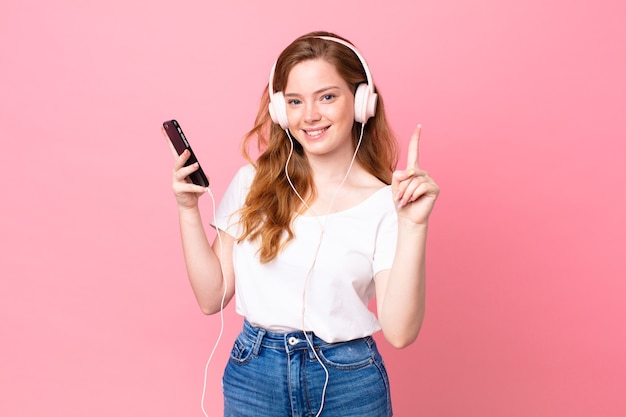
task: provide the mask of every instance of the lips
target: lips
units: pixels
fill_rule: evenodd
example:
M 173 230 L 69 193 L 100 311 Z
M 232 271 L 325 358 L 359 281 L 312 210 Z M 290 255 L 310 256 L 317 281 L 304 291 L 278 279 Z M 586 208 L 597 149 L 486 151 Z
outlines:
M 312 130 L 304 130 L 304 131 L 308 136 L 313 137 L 317 137 L 321 136 L 324 132 L 328 130 L 328 127 Z

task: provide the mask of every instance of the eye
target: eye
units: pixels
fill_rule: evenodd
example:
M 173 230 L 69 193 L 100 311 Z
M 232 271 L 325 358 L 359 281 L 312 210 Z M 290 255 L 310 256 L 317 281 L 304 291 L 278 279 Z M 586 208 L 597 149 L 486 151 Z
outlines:
M 336 96 L 333 94 L 324 94 L 321 99 L 323 100 L 321 101 L 329 101 L 333 100 Z
M 297 99 L 293 98 L 295 99 L 290 99 L 286 102 L 290 105 L 295 106 L 301 104 L 301 101 Z

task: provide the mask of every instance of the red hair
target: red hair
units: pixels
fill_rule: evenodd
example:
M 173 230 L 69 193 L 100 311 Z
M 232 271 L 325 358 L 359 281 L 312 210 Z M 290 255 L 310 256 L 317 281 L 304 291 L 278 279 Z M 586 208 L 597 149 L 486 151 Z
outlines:
M 259 256 L 262 263 L 270 262 L 294 236 L 291 223 L 295 215 L 303 209 L 302 203 L 293 191 L 287 180 L 284 170 L 291 146 L 285 131 L 271 121 L 268 109 L 269 94 L 267 86 L 263 93 L 254 126 L 243 139 L 243 156 L 256 167 L 256 173 L 241 213 L 243 235 L 239 237 L 239 242 L 247 239 L 260 240 Z M 292 68 L 299 63 L 308 60 L 322 59 L 332 64 L 354 92 L 359 84 L 368 82 L 361 62 L 352 50 L 336 42 L 315 38 L 321 36 L 339 37 L 329 32 L 313 32 L 296 39 L 281 54 L 277 60 L 273 83 L 274 91 L 283 91 Z M 366 123 L 360 148 L 355 159 L 367 171 L 385 183 L 390 184 L 393 170 L 397 162 L 397 142 L 386 120 L 383 101 L 379 92 L 376 114 Z M 294 140 L 294 149 L 289 166 L 289 176 L 294 186 L 310 204 L 316 199 L 316 191 L 307 158 L 300 144 Z M 248 152 L 250 144 L 256 139 L 260 154 L 255 163 Z M 353 144 L 356 149 L 361 127 L 355 122 L 352 130 Z

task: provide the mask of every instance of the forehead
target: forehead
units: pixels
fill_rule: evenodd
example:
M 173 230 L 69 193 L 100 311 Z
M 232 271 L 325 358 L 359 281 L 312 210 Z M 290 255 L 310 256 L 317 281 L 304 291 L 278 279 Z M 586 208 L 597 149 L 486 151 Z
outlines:
M 286 94 L 293 93 L 300 93 L 313 92 L 323 88 L 331 87 L 348 88 L 346 81 L 342 78 L 334 65 L 323 59 L 317 59 L 303 61 L 295 65 L 289 73 L 287 80 L 285 91 Z

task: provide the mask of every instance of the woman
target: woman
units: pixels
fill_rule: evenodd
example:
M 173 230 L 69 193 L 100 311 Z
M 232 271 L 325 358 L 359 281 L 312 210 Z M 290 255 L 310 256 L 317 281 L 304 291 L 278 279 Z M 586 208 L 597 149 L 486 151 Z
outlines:
M 410 345 L 418 335 L 424 316 L 425 251 L 428 219 L 440 190 L 433 180 L 417 166 L 419 126 L 409 144 L 407 169 L 394 171 L 398 146 L 386 122 L 382 98 L 376 94 L 367 65 L 357 50 L 344 39 L 328 32 L 314 32 L 298 38 L 281 53 L 273 68 L 254 126 L 244 141 L 244 154 L 251 164 L 240 169 L 226 191 L 213 223 L 219 234 L 211 246 L 205 234 L 197 202 L 205 190 L 185 179 L 198 165 L 184 166 L 188 152 L 176 157 L 172 184 L 178 204 L 184 256 L 191 285 L 200 307 L 208 315 L 219 311 L 236 295 L 236 311 L 245 317 L 244 328 L 235 342 L 223 379 L 225 416 L 392 416 L 387 374 L 372 335 L 381 328 L 387 341 L 398 349 Z M 246 150 L 254 140 L 262 153 L 254 163 Z M 376 296 L 377 315 L 371 314 L 367 303 Z

